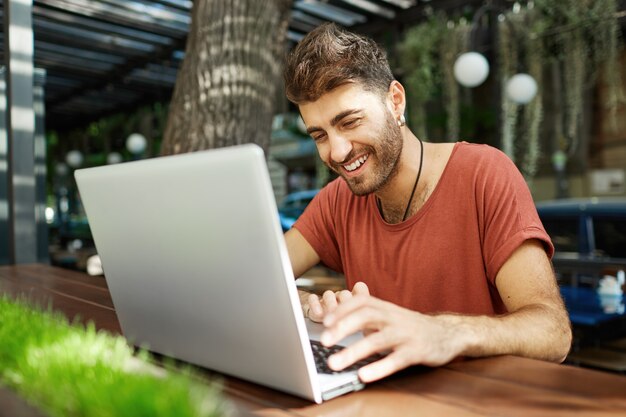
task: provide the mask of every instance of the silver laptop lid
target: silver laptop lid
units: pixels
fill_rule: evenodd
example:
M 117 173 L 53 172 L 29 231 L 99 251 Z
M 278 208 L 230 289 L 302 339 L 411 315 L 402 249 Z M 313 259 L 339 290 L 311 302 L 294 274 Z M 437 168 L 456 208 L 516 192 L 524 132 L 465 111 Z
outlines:
M 150 350 L 321 402 L 321 393 L 315 379 L 316 375 L 290 262 L 280 227 L 268 172 L 262 150 L 256 145 L 239 146 L 75 171 L 75 175 L 107 281 L 123 332 L 134 344 L 148 346 Z

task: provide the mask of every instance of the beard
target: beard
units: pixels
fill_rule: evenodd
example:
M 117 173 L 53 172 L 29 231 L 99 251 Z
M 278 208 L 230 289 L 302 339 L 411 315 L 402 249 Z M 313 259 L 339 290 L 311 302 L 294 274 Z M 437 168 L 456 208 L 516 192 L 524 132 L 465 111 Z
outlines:
M 364 151 L 369 154 L 367 163 L 371 164 L 375 164 L 371 173 L 367 175 L 362 175 L 355 177 L 347 177 L 342 164 L 332 161 L 326 164 L 329 168 L 338 173 L 346 182 L 352 193 L 358 196 L 362 196 L 373 193 L 381 189 L 393 179 L 398 172 L 398 165 L 403 145 L 401 129 L 397 124 L 391 113 L 387 109 L 386 113 L 385 122 L 378 131 L 371 136 L 377 138 L 374 145 L 366 145 L 357 150 L 353 149 L 344 161 L 349 161 Z

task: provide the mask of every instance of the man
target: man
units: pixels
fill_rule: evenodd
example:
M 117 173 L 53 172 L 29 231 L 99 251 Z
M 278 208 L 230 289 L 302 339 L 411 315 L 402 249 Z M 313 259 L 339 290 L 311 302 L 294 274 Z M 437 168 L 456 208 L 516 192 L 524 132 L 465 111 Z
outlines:
M 329 366 L 337 371 L 377 352 L 389 354 L 358 371 L 361 379 L 369 383 L 413 364 L 442 365 L 456 358 L 510 354 L 561 362 L 570 348 L 571 331 L 549 259 L 554 249 L 536 213 L 529 190 L 512 162 L 498 150 L 487 146 L 464 143 L 429 144 L 418 140 L 405 124 L 405 90 L 392 74 L 383 51 L 373 41 L 340 29 L 332 24 L 324 24 L 307 35 L 288 56 L 285 74 L 287 97 L 296 104 L 325 164 L 341 176 L 322 190 L 285 237 L 296 278 L 319 262 L 345 274 L 349 291 L 301 296 L 304 314 L 326 326 L 321 342 L 330 346 L 355 331 L 364 331 L 366 338 L 330 357 Z

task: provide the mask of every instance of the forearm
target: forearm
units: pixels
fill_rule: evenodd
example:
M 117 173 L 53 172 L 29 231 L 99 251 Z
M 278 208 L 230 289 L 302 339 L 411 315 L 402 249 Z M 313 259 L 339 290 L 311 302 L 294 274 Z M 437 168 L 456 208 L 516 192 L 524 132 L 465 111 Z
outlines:
M 508 314 L 499 316 L 472 316 L 449 313 L 429 315 L 410 310 L 373 297 L 360 296 L 343 303 L 331 314 L 324 318 L 325 331 L 321 334 L 321 340 L 327 347 L 358 331 L 363 331 L 366 337 L 331 357 L 329 363 L 331 369 L 340 370 L 375 353 L 387 352 L 386 357 L 359 370 L 359 377 L 366 382 L 379 379 L 410 365 L 442 366 L 460 356 L 481 357 L 507 354 L 558 362 L 564 359 L 570 347 L 571 335 L 567 314 L 562 304 L 557 301 L 529 303 Z
M 495 317 L 483 316 L 466 316 L 450 314 L 442 314 L 435 317 L 444 322 L 455 333 L 454 342 L 460 356 L 478 357 L 508 354 L 557 362 L 563 362 L 570 348 L 571 342 L 571 330 L 568 316 L 564 308 L 543 304 L 530 304 L 514 312 Z
M 462 347 L 462 355 L 471 356 L 484 356 L 508 354 L 559 362 L 565 359 L 571 344 L 571 329 L 568 315 L 560 295 L 553 270 L 542 243 L 534 238 L 523 243 L 500 268 L 495 281 L 498 293 L 510 313 L 495 317 L 468 317 L 467 321 L 457 318 L 464 335 L 465 342 Z

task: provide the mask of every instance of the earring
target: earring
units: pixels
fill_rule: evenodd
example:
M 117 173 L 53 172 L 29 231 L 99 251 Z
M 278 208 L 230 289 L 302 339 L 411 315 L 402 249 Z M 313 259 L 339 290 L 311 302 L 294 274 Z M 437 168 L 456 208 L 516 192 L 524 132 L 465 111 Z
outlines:
M 398 126 L 401 127 L 405 126 L 406 124 L 406 120 L 404 115 L 401 115 L 399 119 L 397 121 Z

